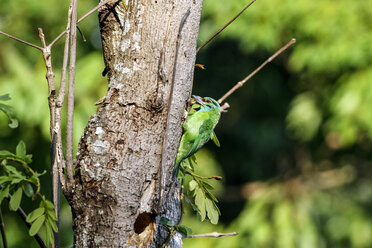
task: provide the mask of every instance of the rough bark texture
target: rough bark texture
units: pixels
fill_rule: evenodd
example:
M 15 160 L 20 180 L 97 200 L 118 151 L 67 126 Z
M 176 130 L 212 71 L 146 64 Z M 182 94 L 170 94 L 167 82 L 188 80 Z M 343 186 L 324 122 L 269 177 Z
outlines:
M 75 247 L 157 247 L 165 240 L 167 233 L 157 223 L 160 217 L 164 215 L 176 222 L 180 216 L 179 203 L 177 191 L 167 193 L 172 184 L 170 179 L 177 150 L 182 131 L 181 126 L 191 90 L 195 59 L 196 42 L 198 32 L 202 0 L 130 0 L 127 4 L 129 10 L 125 10 L 121 1 L 106 5 L 100 12 L 99 17 L 105 62 L 108 73 L 109 89 L 102 104 L 91 118 L 79 145 L 75 175 L 75 185 L 70 200 L 74 217 Z M 183 246 L 180 237 L 177 234 L 169 244 L 173 247 Z

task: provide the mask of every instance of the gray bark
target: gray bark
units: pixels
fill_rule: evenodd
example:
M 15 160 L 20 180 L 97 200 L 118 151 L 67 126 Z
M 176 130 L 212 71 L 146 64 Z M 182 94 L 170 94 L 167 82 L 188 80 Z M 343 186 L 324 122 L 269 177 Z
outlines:
M 196 42 L 198 33 L 202 0 L 129 0 L 128 11 L 124 9 L 121 1 L 107 5 L 100 10 L 99 17 L 105 64 L 108 70 L 109 89 L 102 104 L 91 118 L 79 144 L 75 174 L 75 185 L 69 199 L 73 211 L 75 247 L 159 247 L 164 241 L 168 233 L 157 222 L 161 216 L 166 216 L 176 223 L 180 217 L 178 190 L 169 191 L 173 184 L 171 178 L 175 158 L 182 131 L 182 123 L 191 92 L 195 60 Z M 181 247 L 183 242 L 176 234 L 168 246 Z

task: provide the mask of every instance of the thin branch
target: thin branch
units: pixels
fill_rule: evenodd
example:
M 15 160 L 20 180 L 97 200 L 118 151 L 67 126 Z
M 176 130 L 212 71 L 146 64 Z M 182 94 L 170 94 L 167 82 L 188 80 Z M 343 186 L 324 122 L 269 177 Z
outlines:
M 49 102 L 50 116 L 50 133 L 52 139 L 53 134 L 53 130 L 55 123 L 55 110 L 54 112 L 55 106 L 55 76 L 52 69 L 52 64 L 51 53 L 50 49 L 46 45 L 44 34 L 42 28 L 38 28 L 39 34 L 40 39 L 43 46 L 42 50 L 46 68 L 47 70 L 46 77 L 48 84 L 49 97 L 48 98 Z
M 245 78 L 237 83 L 233 88 L 228 91 L 225 95 L 218 100 L 219 105 L 220 104 L 229 96 L 239 88 L 241 87 L 251 78 L 258 72 L 267 64 L 273 60 L 275 58 L 289 47 L 296 42 L 296 39 L 292 38 L 287 44 L 282 47 L 270 57 L 256 69 Z
M 0 31 L 0 35 L 1 34 L 7 37 L 15 40 L 19 42 L 32 47 L 37 49 L 41 51 L 43 50 L 43 48 L 28 42 L 23 40 L 11 35 L 4 32 Z
M 200 176 L 188 170 L 185 172 L 185 173 L 190 175 L 194 177 L 196 177 L 200 179 L 204 179 L 208 180 L 213 179 L 218 180 L 222 180 L 222 177 L 220 176 L 216 176 L 206 177 Z
M 56 153 L 56 134 L 55 130 L 56 122 L 56 103 L 55 80 L 55 76 L 52 69 L 52 60 L 51 51 L 50 47 L 46 45 L 45 37 L 42 28 L 39 28 L 39 36 L 41 40 L 43 47 L 43 56 L 47 71 L 46 77 L 48 84 L 49 95 L 48 99 L 50 114 L 50 124 L 51 146 L 51 170 L 52 200 L 55 207 L 55 211 L 57 218 L 57 229 L 59 226 L 59 206 L 60 202 L 59 185 L 59 179 L 58 170 L 55 157 Z M 59 234 L 57 231 L 54 236 L 54 243 L 53 247 L 59 247 Z
M 57 100 L 58 100 L 58 107 L 62 107 L 64 101 L 66 84 L 66 77 L 68 58 L 69 45 L 70 33 L 70 24 L 72 12 L 72 8 L 71 3 L 69 8 L 68 15 L 68 19 L 67 26 L 65 32 L 66 33 L 64 51 L 63 62 L 61 72 L 60 87 Z
M 80 18 L 78 19 L 76 24 L 80 23 L 83 20 L 93 13 L 101 7 L 111 1 L 113 0 L 106 0 L 104 1 L 103 1 L 91 10 L 89 11 Z M 49 45 L 50 47 L 52 46 L 66 33 L 67 29 L 66 29 L 55 38 Z
M 63 62 L 61 71 L 60 88 L 58 94 L 56 105 L 56 120 L 55 131 L 56 135 L 55 154 L 56 155 L 55 160 L 56 166 L 58 170 L 60 182 L 64 191 L 67 192 L 65 182 L 65 178 L 63 173 L 63 169 L 65 166 L 65 161 L 63 155 L 63 149 L 62 140 L 61 133 L 62 135 L 61 128 L 61 115 L 62 107 L 64 102 L 66 86 L 67 63 L 68 63 L 70 39 L 70 29 L 72 13 L 72 3 L 71 1 L 69 8 L 67 19 L 67 23 L 65 40 L 64 51 Z
M 226 101 L 221 107 L 220 110 L 221 108 L 221 112 L 227 112 L 227 109 L 231 107 L 230 106 Z
M 235 236 L 239 234 L 236 232 L 229 233 L 225 233 L 211 232 L 213 233 L 199 234 L 195 235 L 191 235 L 187 236 L 187 238 L 191 238 L 208 237 L 214 237 L 218 238 L 218 237 Z
M 81 36 L 83 42 L 86 42 L 87 41 L 86 38 L 83 33 L 79 27 L 80 26 L 76 26 L 78 31 L 79 31 L 79 33 Z
M 75 77 L 76 55 L 76 33 L 77 27 L 76 29 L 77 11 L 77 0 L 72 0 L 72 14 L 70 24 L 70 55 L 69 74 L 69 78 L 67 106 L 67 114 L 66 137 L 66 163 L 68 183 L 69 185 L 73 180 L 73 126 L 74 104 L 74 95 Z
M 17 211 L 17 212 L 23 221 L 29 229 L 31 228 L 31 224 L 26 221 L 27 216 L 21 207 L 19 207 Z M 34 237 L 37 242 L 41 248 L 47 248 L 47 247 L 39 234 L 38 233 L 34 235 Z M 9 201 L 11 196 L 9 193 Z
M 220 33 L 234 21 L 249 7 L 257 0 L 253 0 L 247 5 L 235 16 L 220 29 L 214 34 L 206 41 L 196 50 L 196 54 L 206 45 L 214 38 Z
M 0 210 L 0 228 L 2 239 L 3 246 L 4 248 L 8 248 L 6 235 L 5 231 L 5 227 L 4 225 L 2 213 L 1 208 Z
M 27 216 L 21 207 L 20 206 L 17 210 L 18 215 L 19 215 L 25 224 L 28 228 L 29 230 L 31 227 L 31 223 L 27 222 L 26 220 Z M 46 248 L 46 246 L 44 242 L 38 233 L 34 235 L 34 237 L 37 242 L 41 248 Z M 11 194 L 8 194 L 7 201 L 9 202 L 12 196 Z M 2 188 L 1 184 L 0 186 L 0 190 Z

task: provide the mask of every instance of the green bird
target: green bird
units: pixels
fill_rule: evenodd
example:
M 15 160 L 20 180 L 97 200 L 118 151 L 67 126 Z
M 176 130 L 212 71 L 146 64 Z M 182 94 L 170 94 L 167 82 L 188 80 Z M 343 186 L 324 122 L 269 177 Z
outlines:
M 192 102 L 194 102 L 192 105 L 187 118 L 183 126 L 184 132 L 182 136 L 176 158 L 175 167 L 175 175 L 177 175 L 179 165 L 182 161 L 191 156 L 195 153 L 206 143 L 211 139 L 219 146 L 219 143 L 217 138 L 213 131 L 219 120 L 221 111 L 219 103 L 215 100 L 209 97 L 203 97 L 193 95 Z

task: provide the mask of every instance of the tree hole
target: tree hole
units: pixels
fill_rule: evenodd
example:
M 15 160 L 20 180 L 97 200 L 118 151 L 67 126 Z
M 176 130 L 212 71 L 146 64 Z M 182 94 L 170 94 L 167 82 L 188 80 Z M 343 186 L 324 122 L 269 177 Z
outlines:
M 134 224 L 134 229 L 135 233 L 139 234 L 143 232 L 149 224 L 150 225 L 153 221 L 153 219 L 152 214 L 148 213 L 140 213 L 137 218 Z

